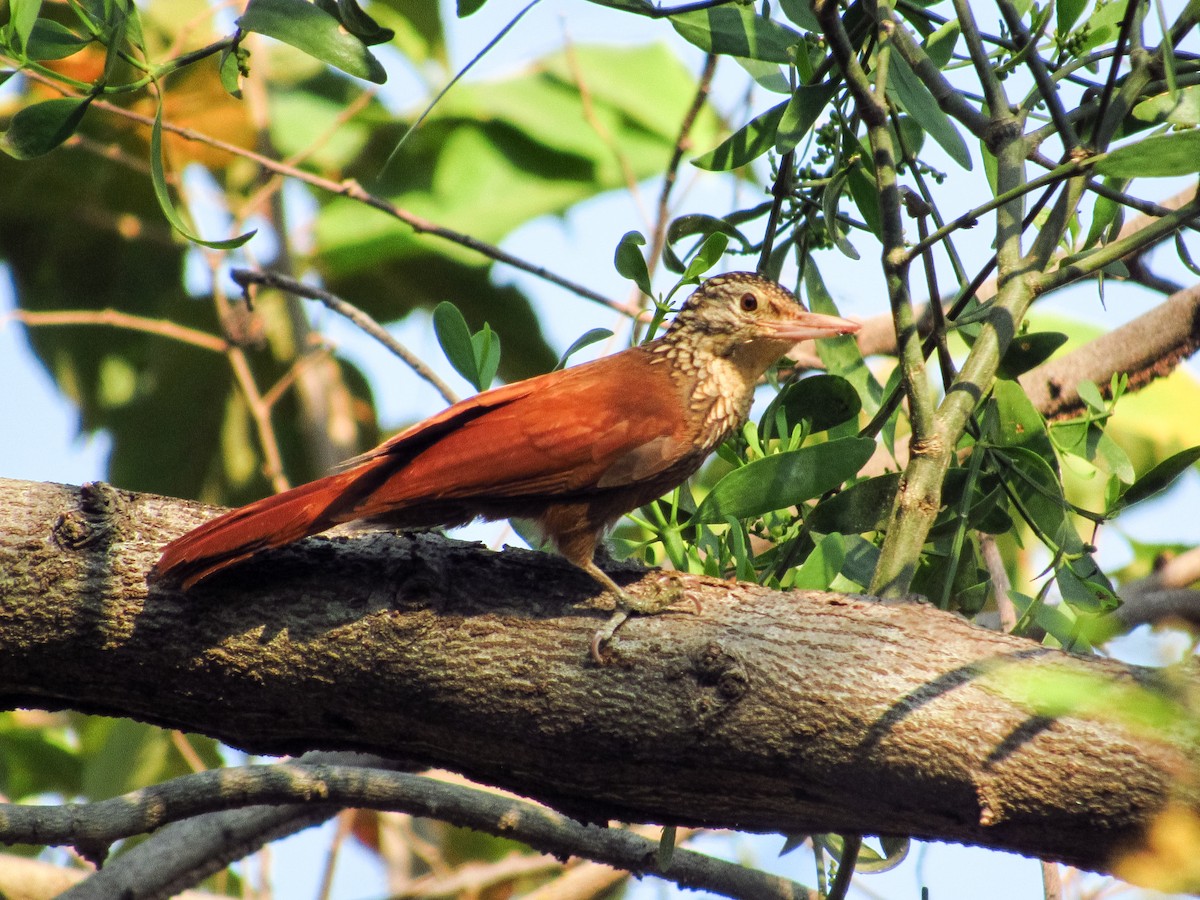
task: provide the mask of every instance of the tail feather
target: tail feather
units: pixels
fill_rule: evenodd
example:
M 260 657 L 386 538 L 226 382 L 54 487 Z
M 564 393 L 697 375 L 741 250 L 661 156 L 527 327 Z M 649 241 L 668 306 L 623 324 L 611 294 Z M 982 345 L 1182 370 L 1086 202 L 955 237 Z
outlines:
M 340 522 L 347 489 L 361 472 L 350 471 L 336 474 L 263 499 L 215 518 L 168 544 L 150 575 L 156 580 L 175 580 L 185 589 L 261 550 L 281 546 L 325 530 Z

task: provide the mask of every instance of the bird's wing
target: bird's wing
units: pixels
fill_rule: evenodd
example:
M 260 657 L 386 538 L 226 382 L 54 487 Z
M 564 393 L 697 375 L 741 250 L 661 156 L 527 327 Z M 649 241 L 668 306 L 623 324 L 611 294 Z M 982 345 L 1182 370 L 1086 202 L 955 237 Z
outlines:
M 685 418 L 681 416 L 679 392 L 663 365 L 649 365 L 650 355 L 637 348 L 597 361 L 490 391 L 467 400 L 400 434 L 360 459 L 364 488 L 347 511 L 366 518 L 417 502 L 462 499 L 494 500 L 582 492 L 597 488 L 612 488 L 643 481 L 669 467 L 693 446 Z

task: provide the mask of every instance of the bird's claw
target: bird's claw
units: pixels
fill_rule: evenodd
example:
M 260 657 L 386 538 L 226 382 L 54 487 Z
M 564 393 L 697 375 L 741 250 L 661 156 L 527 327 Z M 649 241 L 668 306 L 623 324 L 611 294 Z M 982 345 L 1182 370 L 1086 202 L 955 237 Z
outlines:
M 673 579 L 674 583 L 671 587 L 649 596 L 633 596 L 623 591 L 616 595 L 616 609 L 605 625 L 594 633 L 590 646 L 591 656 L 597 664 L 602 666 L 606 664 L 602 651 L 605 645 L 614 640 L 617 630 L 635 613 L 641 615 L 655 615 L 663 612 L 686 597 L 677 580 Z M 697 614 L 702 612 L 701 604 L 697 598 L 691 598 Z

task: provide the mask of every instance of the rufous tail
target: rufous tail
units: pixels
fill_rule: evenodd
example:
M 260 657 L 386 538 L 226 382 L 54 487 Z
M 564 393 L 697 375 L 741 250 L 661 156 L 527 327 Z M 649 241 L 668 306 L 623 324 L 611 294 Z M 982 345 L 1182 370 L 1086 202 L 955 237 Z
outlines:
M 174 580 L 186 589 L 227 567 L 247 558 L 260 550 L 284 545 L 327 529 L 352 517 L 345 514 L 350 488 L 362 473 L 351 469 L 261 500 L 219 516 L 168 544 L 149 576 L 154 580 Z

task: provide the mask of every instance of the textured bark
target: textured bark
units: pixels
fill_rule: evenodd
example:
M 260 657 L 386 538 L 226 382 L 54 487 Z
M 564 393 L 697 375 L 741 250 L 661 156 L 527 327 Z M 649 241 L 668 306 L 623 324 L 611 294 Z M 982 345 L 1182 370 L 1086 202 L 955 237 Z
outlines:
M 145 585 L 144 575 L 164 542 L 211 514 L 201 506 L 94 485 L 78 488 L 0 480 L 0 704 L 109 713 L 208 734 L 251 752 L 282 753 L 318 748 L 359 750 L 451 769 L 534 797 L 582 818 L 728 827 L 753 831 L 890 833 L 974 843 L 1103 870 L 1171 801 L 1200 809 L 1194 789 L 1198 749 L 1186 740 L 1136 731 L 1102 715 L 1045 715 L 1020 698 L 1039 678 L 1068 673 L 1102 689 L 1154 683 L 1154 673 L 1095 658 L 1075 657 L 982 629 L 923 605 L 881 605 L 860 597 L 766 589 L 688 576 L 679 582 L 704 611 L 634 619 L 623 628 L 611 664 L 601 668 L 588 659 L 589 636 L 606 617 L 591 580 L 559 559 L 527 551 L 497 552 L 428 535 L 316 538 L 268 554 L 186 595 Z M 660 589 L 667 576 L 639 572 L 631 591 Z
M 1200 349 L 1200 284 L 1174 294 L 1150 311 L 1071 352 L 1044 363 L 1021 376 L 1020 382 L 1035 407 L 1048 419 L 1065 419 L 1082 414 L 1086 406 L 1078 394 L 1078 386 L 1083 379 L 1095 382 L 1104 396 L 1111 396 L 1110 381 L 1113 374 L 1126 374 L 1129 378 L 1129 390 L 1136 391 L 1169 374 L 1183 361 Z

